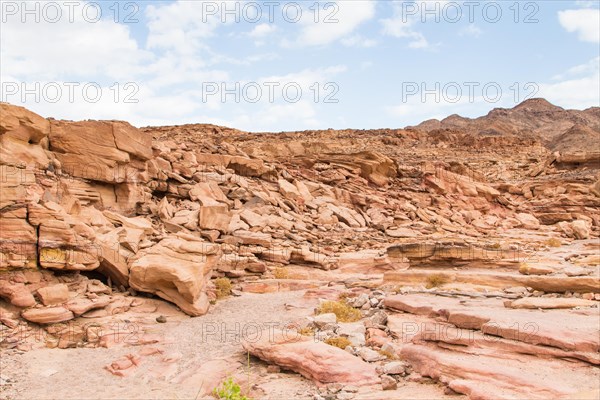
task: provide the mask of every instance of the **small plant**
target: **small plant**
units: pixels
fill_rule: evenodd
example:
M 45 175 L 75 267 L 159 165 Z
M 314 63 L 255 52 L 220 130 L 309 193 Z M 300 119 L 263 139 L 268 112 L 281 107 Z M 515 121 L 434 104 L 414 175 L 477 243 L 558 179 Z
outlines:
M 387 359 L 392 360 L 397 360 L 398 358 L 398 356 L 397 355 L 392 353 L 388 351 L 382 350 L 377 351 L 382 355 L 386 357 Z
M 550 238 L 544 241 L 545 244 L 550 247 L 560 247 L 562 244 L 561 240 L 557 238 Z
M 347 292 L 343 292 L 338 295 L 338 300 L 344 302 L 350 297 L 350 294 Z
M 528 263 L 522 262 L 519 266 L 519 273 L 524 275 L 528 275 L 529 273 L 530 267 Z
M 223 277 L 225 278 L 219 278 L 215 279 L 214 283 L 216 288 L 216 293 L 218 299 L 223 298 L 229 296 L 231 293 L 232 288 L 231 281 L 227 278 Z
M 317 314 L 331 313 L 335 314 L 339 322 L 353 322 L 357 321 L 361 319 L 361 314 L 360 310 L 350 306 L 344 301 L 326 301 L 321 304 L 317 310 Z
M 287 279 L 289 278 L 289 274 L 286 268 L 281 267 L 277 267 L 273 272 L 274 277 L 277 279 Z
M 225 381 L 218 387 L 213 390 L 213 394 L 217 399 L 224 400 L 252 400 L 241 393 L 241 389 L 239 385 L 232 380 L 234 379 L 230 377 Z
M 402 288 L 405 286 L 401 285 L 396 285 L 391 289 L 391 293 L 395 294 L 399 294 L 402 293 Z
M 442 274 L 433 274 L 426 277 L 426 288 L 430 289 L 436 287 L 440 286 L 448 282 L 448 278 L 444 275 Z
M 345 337 L 337 337 L 333 338 L 329 338 L 324 341 L 327 344 L 341 349 L 345 349 L 347 347 L 352 345 L 352 343 Z
M 314 331 L 312 328 L 308 327 L 304 327 L 299 330 L 298 333 L 304 336 L 314 336 Z

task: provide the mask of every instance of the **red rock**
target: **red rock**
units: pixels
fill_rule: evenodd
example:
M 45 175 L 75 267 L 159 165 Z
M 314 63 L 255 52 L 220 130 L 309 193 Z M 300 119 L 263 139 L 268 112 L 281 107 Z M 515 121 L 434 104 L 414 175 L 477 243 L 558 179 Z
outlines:
M 600 337 L 598 327 L 594 318 L 600 317 L 600 309 L 591 308 L 589 316 L 572 313 L 565 310 L 555 310 L 550 313 L 538 314 L 533 315 L 530 310 L 516 309 L 506 309 L 501 301 L 492 299 L 478 300 L 474 299 L 461 303 L 459 299 L 424 295 L 399 295 L 386 298 L 384 304 L 390 308 L 427 316 L 439 317 L 460 328 L 480 330 L 487 334 L 525 342 L 530 344 L 550 346 L 565 350 L 588 352 L 597 352 L 600 348 Z
M 103 367 L 112 374 L 116 376 L 124 377 L 132 373 L 135 368 L 141 363 L 140 357 L 132 354 L 128 354 L 114 361 L 109 365 Z
M 148 179 L 143 176 L 146 164 L 133 162 L 135 158 L 143 160 L 150 156 L 149 150 L 150 138 L 144 133 L 124 122 L 93 121 L 71 122 L 52 120 L 50 122 L 51 127 L 49 135 L 52 150 L 62 164 L 63 170 L 73 176 L 109 183 L 142 181 Z
M 401 357 L 412 365 L 413 369 L 422 375 L 428 376 L 446 383 L 454 391 L 468 395 L 471 399 L 509 399 L 520 398 L 537 399 L 560 398 L 573 395 L 585 387 L 592 389 L 596 384 L 598 376 L 597 372 L 575 367 L 569 368 L 569 374 L 556 374 L 556 371 L 565 371 L 566 365 L 559 361 L 546 360 L 535 357 L 520 355 L 520 362 L 511 357 L 478 356 L 469 356 L 440 349 L 417 345 L 408 345 L 403 347 Z M 527 369 L 521 366 L 527 364 Z
M 69 300 L 69 290 L 66 284 L 60 284 L 56 285 L 48 286 L 38 289 L 37 293 L 42 303 L 47 306 L 51 305 L 55 305 L 64 303 Z
M 71 311 L 77 316 L 79 316 L 85 313 L 90 310 L 95 309 L 106 307 L 110 302 L 110 297 L 106 296 L 103 296 L 94 301 L 90 299 L 80 298 L 75 299 L 71 300 L 65 304 L 65 307 Z
M 344 383 L 356 385 L 362 385 L 375 384 L 379 382 L 375 367 L 348 353 L 342 349 L 312 340 L 293 331 L 269 330 L 263 330 L 257 340 L 246 340 L 242 343 L 243 347 L 253 355 L 271 363 L 276 364 L 283 368 L 295 371 L 312 380 L 322 383 Z
M 207 312 L 209 303 L 205 287 L 208 277 L 220 256 L 220 250 L 218 246 L 192 237 L 180 236 L 180 238 L 173 237 L 164 239 L 157 245 L 139 253 L 131 264 L 129 281 L 132 288 L 142 291 L 154 293 L 163 298 L 176 304 L 185 312 L 193 316 L 201 315 Z
M 158 354 L 163 354 L 164 352 L 162 349 L 154 347 L 146 347 L 141 350 L 140 350 L 139 354 L 142 356 L 146 356 Z
M 46 307 L 42 308 L 32 308 L 25 310 L 21 312 L 21 316 L 27 320 L 33 322 L 41 324 L 49 324 L 68 321 L 74 318 L 74 314 L 66 308 L 62 307 Z
M 589 307 L 598 306 L 598 302 L 589 299 L 567 298 L 523 298 L 510 302 L 509 306 L 510 308 L 525 309 L 569 309 L 577 307 Z
M 12 283 L 7 280 L 0 280 L 0 296 L 7 299 L 12 305 L 19 307 L 33 307 L 36 303 L 34 296 L 32 294 L 26 287 L 23 283 Z
M 218 230 L 222 232 L 227 232 L 230 224 L 231 218 L 227 205 L 209 205 L 205 206 L 200 206 L 198 226 L 202 229 L 211 230 Z
M 3 119 L 0 119 L 0 159 L 2 159 L 2 164 L 18 164 L 22 163 L 32 165 L 37 165 L 45 167 L 49 164 L 49 159 L 45 151 L 48 147 L 48 135 L 50 131 L 50 125 L 48 120 L 22 107 L 11 105 L 7 103 L 0 103 L 0 113 Z

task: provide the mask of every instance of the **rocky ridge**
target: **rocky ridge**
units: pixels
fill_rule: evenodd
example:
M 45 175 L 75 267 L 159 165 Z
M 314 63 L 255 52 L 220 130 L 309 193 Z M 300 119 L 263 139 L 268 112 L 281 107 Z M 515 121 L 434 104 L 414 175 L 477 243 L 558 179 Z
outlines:
M 0 219 L 0 317 L 3 347 L 25 351 L 37 345 L 30 340 L 38 329 L 51 336 L 52 347 L 108 347 L 114 335 L 98 335 L 87 323 L 73 331 L 68 325 L 84 319 L 105 327 L 128 312 L 156 312 L 151 295 L 160 297 L 192 316 L 204 315 L 220 294 L 220 282 L 231 282 L 235 294 L 305 290 L 318 298 L 345 296 L 363 315 L 358 327 L 345 328 L 334 319 L 327 328 L 313 323 L 312 330 L 327 332 L 310 339 L 246 344 L 248 352 L 320 383 L 360 380 L 362 386 L 379 385 L 392 389 L 408 379 L 417 382 L 427 376 L 475 399 L 501 396 L 566 397 L 577 394 L 577 382 L 588 382 L 598 361 L 598 347 L 593 338 L 600 294 L 599 215 L 600 197 L 600 158 L 589 144 L 600 130 L 600 109 L 564 110 L 536 98 L 509 110 L 497 109 L 475 121 L 455 116 L 403 129 L 251 133 L 205 124 L 137 129 L 122 121 L 60 121 L 40 117 L 26 109 L 2 103 L 0 125 L 1 210 Z M 515 359 L 539 364 L 540 377 L 566 365 L 564 359 L 574 359 L 578 372 L 561 384 L 514 371 Z M 405 342 L 406 332 L 388 321 L 432 324 L 472 338 L 467 342 L 419 333 Z M 539 328 L 570 319 L 582 332 L 547 330 L 524 340 L 511 334 L 513 324 L 535 323 Z M 341 335 L 355 341 L 346 352 L 321 342 Z M 332 359 L 348 364 L 347 358 L 362 359 L 355 369 L 337 372 L 328 366 Z M 385 373 L 386 358 L 403 357 L 402 373 Z M 387 307 L 386 323 L 375 327 L 367 321 Z M 508 381 L 519 375 L 521 389 L 490 378 L 497 375 Z M 502 352 L 506 365 L 497 365 L 493 352 Z M 338 390 L 340 396 L 361 396 L 361 392 Z M 491 335 L 498 340 L 490 344 L 484 339 Z M 311 363 L 299 356 L 311 354 Z

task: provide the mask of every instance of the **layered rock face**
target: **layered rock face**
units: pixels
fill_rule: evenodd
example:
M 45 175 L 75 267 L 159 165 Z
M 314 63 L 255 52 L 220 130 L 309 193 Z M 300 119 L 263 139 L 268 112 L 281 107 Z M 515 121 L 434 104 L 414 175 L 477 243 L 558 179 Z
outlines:
M 535 99 L 510 110 L 497 109 L 476 120 L 455 116 L 405 129 L 251 133 L 210 125 L 136 128 L 123 121 L 57 121 L 5 103 L 0 103 L 0 328 L 39 325 L 54 333 L 58 324 L 81 319 L 107 318 L 143 304 L 139 292 L 168 301 L 190 316 L 204 315 L 215 300 L 233 288 L 233 294 L 307 290 L 307 297 L 326 299 L 338 294 L 331 286 L 343 286 L 363 320 L 353 325 L 314 319 L 317 342 L 299 337 L 243 344 L 247 352 L 323 384 L 338 382 L 382 385 L 393 391 L 400 379 L 430 377 L 469 397 L 544 398 L 577 395 L 577 386 L 563 379 L 553 387 L 532 374 L 521 376 L 512 363 L 533 361 L 544 378 L 565 366 L 564 358 L 573 359 L 576 379 L 583 382 L 596 376 L 588 368 L 598 363 L 597 329 L 592 325 L 600 298 L 598 242 L 600 227 L 600 165 L 589 144 L 600 132 L 600 110 L 564 110 Z M 421 322 L 472 336 L 474 340 L 418 334 L 399 344 L 403 322 Z M 110 339 L 78 331 L 76 340 L 63 340 L 57 347 L 73 347 L 85 342 L 109 346 Z M 538 323 L 539 333 L 515 338 L 513 324 Z M 384 374 L 372 364 L 399 355 L 409 364 L 389 364 Z M 343 350 L 322 343 L 325 339 L 347 338 L 351 345 Z M 563 320 L 579 328 L 551 330 Z M 497 365 L 493 353 L 499 351 L 508 358 Z M 494 346 L 483 340 L 490 335 L 500 338 Z M 518 378 L 521 390 L 505 383 Z M 548 366 L 536 356 L 553 358 Z M 364 292 L 377 288 L 377 294 L 370 297 Z M 380 313 L 386 307 L 391 319 Z
M 576 180 L 551 151 L 558 149 L 576 153 L 585 132 L 596 132 L 600 120 L 597 110 L 566 111 L 535 100 L 505 112 L 495 111 L 477 120 L 449 118 L 436 125 L 430 121 L 410 130 L 315 132 L 258 135 L 207 125 L 137 129 L 120 121 L 89 121 L 75 122 L 46 119 L 20 107 L 2 103 L 2 166 L 1 265 L 2 269 L 39 268 L 68 271 L 99 271 L 123 288 L 131 287 L 165 297 L 196 315 L 206 309 L 207 295 L 199 296 L 214 267 L 218 276 L 247 280 L 285 266 L 306 266 L 326 270 L 339 268 L 354 252 L 377 250 L 391 256 L 386 270 L 390 279 L 421 279 L 418 271 L 406 270 L 406 263 L 415 268 L 433 267 L 446 262 L 456 266 L 497 265 L 518 269 L 519 263 L 537 251 L 528 244 L 491 240 L 473 244 L 464 238 L 493 236 L 514 228 L 536 232 L 548 225 L 561 236 L 584 240 L 598 235 L 598 176 L 585 163 Z M 485 150 L 469 156 L 467 136 L 477 134 L 484 142 L 489 136 L 490 124 L 503 127 L 503 141 L 489 141 Z M 193 272 L 194 259 L 187 258 L 190 238 L 205 244 L 207 253 L 191 253 L 203 260 Z M 159 264 L 178 264 L 177 268 L 164 267 L 166 278 L 142 276 L 141 270 L 153 276 Z M 569 289 L 594 291 L 594 284 L 569 285 Z M 548 133 L 551 121 L 557 121 L 564 134 Z M 542 288 L 559 288 L 556 284 L 535 283 L 532 278 L 522 278 Z M 483 271 L 482 282 L 504 281 Z M 529 129 L 531 134 L 524 140 L 513 135 Z M 528 162 L 524 171 L 518 162 L 535 159 L 539 162 Z M 493 157 L 507 157 L 508 162 L 499 164 Z M 364 261 L 378 265 L 377 255 Z M 536 144 L 535 133 L 547 135 Z M 432 161 L 432 147 L 439 161 Z M 566 173 L 570 178 L 557 185 Z M 528 145 L 527 152 L 514 151 Z
M 184 239 L 162 237 L 154 228 L 150 219 L 142 217 L 129 218 L 125 215 L 148 214 L 146 203 L 152 198 L 147 185 L 149 180 L 148 161 L 153 158 L 152 137 L 124 122 L 114 121 L 92 121 L 76 122 L 47 120 L 23 108 L 1 103 L 0 139 L 2 143 L 1 166 L 2 211 L 0 222 L 2 228 L 0 270 L 7 272 L 39 268 L 57 271 L 99 271 L 120 288 L 134 287 L 138 290 L 156 294 L 177 304 L 192 316 L 206 312 L 208 305 L 206 286 L 210 273 L 220 254 L 219 249 L 193 236 L 194 245 Z M 38 302 L 26 293 L 33 291 L 27 283 L 14 286 L 9 278 L 3 281 L 5 297 L 14 305 L 31 307 Z M 27 320 L 43 323 L 62 321 L 74 318 L 74 314 L 66 309 L 48 308 L 48 317 L 42 307 L 22 311 Z M 40 294 L 42 306 L 48 306 Z M 68 297 L 59 303 L 67 303 Z

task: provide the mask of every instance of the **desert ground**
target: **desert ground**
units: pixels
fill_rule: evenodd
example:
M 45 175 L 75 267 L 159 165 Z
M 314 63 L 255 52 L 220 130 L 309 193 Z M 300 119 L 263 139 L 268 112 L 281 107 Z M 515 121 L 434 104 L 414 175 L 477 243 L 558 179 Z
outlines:
M 302 131 L 250 133 L 228 127 L 203 124 L 137 128 L 124 121 L 59 121 L 7 103 L 0 103 L 0 397 L 7 399 L 359 399 L 596 399 L 600 397 L 600 108 L 567 110 L 538 98 L 473 119 L 456 115 L 399 129 Z

